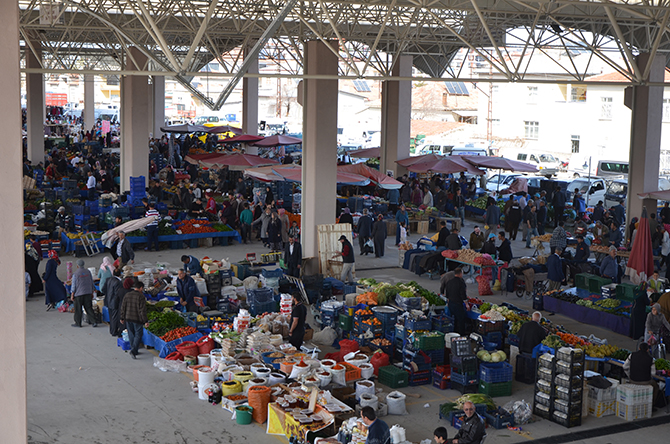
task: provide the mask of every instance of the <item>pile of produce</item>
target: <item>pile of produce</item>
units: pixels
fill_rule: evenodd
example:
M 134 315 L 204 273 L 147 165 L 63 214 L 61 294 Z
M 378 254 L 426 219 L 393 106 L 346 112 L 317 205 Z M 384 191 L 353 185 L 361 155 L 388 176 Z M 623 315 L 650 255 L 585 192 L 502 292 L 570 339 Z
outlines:
M 591 344 L 578 348 L 582 348 L 588 356 L 596 358 L 615 357 L 611 355 L 613 355 L 619 348 L 613 345 L 595 345 Z
M 405 250 L 405 251 L 413 249 L 413 245 L 408 241 L 404 241 L 406 242 L 399 244 L 398 249 L 401 250 Z
M 372 287 L 377 285 L 378 283 L 375 279 L 371 278 L 363 278 L 358 281 L 359 284 L 365 286 Z
M 152 312 L 148 314 L 149 321 L 149 325 L 147 328 L 151 333 L 159 337 L 164 335 L 168 332 L 177 328 L 182 327 L 186 324 L 185 319 L 178 313 L 168 309 L 162 312 Z
M 187 234 L 210 233 L 217 232 L 210 224 L 209 222 L 205 220 L 190 219 L 188 220 L 178 221 L 174 224 L 178 231 L 179 231 L 183 234 Z
M 355 312 L 355 315 L 362 316 L 374 316 L 374 314 L 370 309 L 366 308 L 364 309 L 360 309 Z
M 491 411 L 496 410 L 496 406 L 492 398 L 487 395 L 476 393 L 478 394 L 465 394 L 458 398 L 455 402 L 442 404 L 440 407 L 440 412 L 443 416 L 447 416 L 450 412 L 455 411 L 462 411 L 465 403 L 469 401 L 476 405 L 479 404 L 485 404 L 487 407 L 487 411 Z
M 195 328 L 188 326 L 185 327 L 180 327 L 170 331 L 165 334 L 161 336 L 161 340 L 168 342 L 199 332 Z
M 159 222 L 158 227 L 158 235 L 161 236 L 168 235 L 172 235 L 176 234 L 176 232 L 172 227 L 172 222 L 169 220 L 163 220 Z
M 375 317 L 367 319 L 360 321 L 364 324 L 366 324 L 372 326 L 381 326 L 382 324 L 380 320 Z
M 357 304 L 376 305 L 378 305 L 378 294 L 372 291 L 357 295 L 356 300 Z
M 379 347 L 388 347 L 392 345 L 392 344 L 389 340 L 385 339 L 381 338 L 383 339 L 374 339 L 370 341 L 371 344 L 376 346 Z
M 500 362 L 504 362 L 507 358 L 506 352 L 500 351 L 495 351 L 491 352 L 484 350 L 480 350 L 477 354 L 477 358 L 484 362 L 493 362 L 495 363 Z
M 444 303 L 436 294 L 424 288 L 414 281 L 410 282 L 405 284 L 402 283 L 394 285 L 387 283 L 380 283 L 372 287 L 371 291 L 377 294 L 377 305 L 384 305 L 390 301 L 394 301 L 396 294 L 406 298 L 415 297 L 422 297 L 426 299 L 430 305 L 443 305 Z
M 494 309 L 492 309 L 488 311 L 479 316 L 479 319 L 489 321 L 505 321 L 506 319 L 504 315 L 500 312 Z
M 605 254 L 609 254 L 609 246 L 595 245 L 592 244 L 590 247 L 590 251 L 593 252 Z
M 542 344 L 548 347 L 556 349 L 562 347 L 566 345 L 565 343 L 558 335 L 552 334 L 553 335 L 548 335 L 542 342 Z
M 629 350 L 625 349 L 617 349 L 608 356 L 610 357 L 621 361 L 625 361 L 627 359 L 631 352 Z
M 398 295 L 404 298 L 411 298 L 416 297 L 416 296 L 413 291 L 409 290 L 405 290 L 400 292 L 399 291 Z
M 481 197 L 466 202 L 467 205 L 476 208 L 486 211 L 487 205 L 488 196 L 481 196 Z M 496 203 L 501 210 L 501 212 L 504 208 L 505 202 L 499 199 Z
M 153 312 L 160 312 L 164 310 L 166 308 L 172 307 L 176 304 L 175 303 L 174 301 L 164 300 L 163 301 L 159 301 L 155 303 L 150 303 L 147 301 L 146 305 L 147 311 L 148 313 Z
M 670 363 L 668 360 L 664 359 L 656 359 L 655 362 L 655 367 L 657 371 L 657 374 L 666 375 L 664 376 L 670 375 Z
M 556 334 L 562 341 L 571 346 L 587 346 L 588 342 L 581 338 L 573 334 L 569 333 L 560 332 L 556 332 Z
M 224 232 L 233 231 L 233 229 L 227 225 L 222 223 L 216 223 L 212 225 L 212 228 L 217 232 Z
M 535 236 L 531 237 L 531 240 L 536 240 L 542 242 L 548 242 L 551 240 L 552 234 L 548 233 L 547 233 L 543 235 Z

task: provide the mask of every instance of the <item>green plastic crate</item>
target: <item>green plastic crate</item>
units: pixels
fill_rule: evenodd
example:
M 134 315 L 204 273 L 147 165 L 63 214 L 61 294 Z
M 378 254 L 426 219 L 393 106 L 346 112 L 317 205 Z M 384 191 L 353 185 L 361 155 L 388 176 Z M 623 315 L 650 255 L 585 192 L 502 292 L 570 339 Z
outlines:
M 483 381 L 479 381 L 479 393 L 488 395 L 488 396 L 492 397 L 511 396 L 512 392 L 512 381 L 499 383 L 487 383 Z
M 633 302 L 635 295 L 635 291 L 636 285 L 629 283 L 622 283 L 617 286 L 616 291 L 616 298 L 620 300 L 628 301 Z
M 395 366 L 392 365 L 379 368 L 379 383 L 387 386 L 391 388 L 398 388 L 407 387 L 409 384 L 409 373 Z
M 591 277 L 594 277 L 594 275 L 586 273 L 583 273 L 575 275 L 575 285 L 577 288 L 584 289 L 589 289 L 589 282 Z
M 438 336 L 419 336 L 415 339 L 414 344 L 414 349 L 427 351 L 428 350 L 440 350 L 445 348 L 445 344 L 444 335 Z
M 601 287 L 612 283 L 612 279 L 604 278 L 597 276 L 592 276 L 589 280 L 589 286 L 588 288 L 591 293 L 596 294 L 601 294 Z
M 345 331 L 349 331 L 353 330 L 353 317 L 349 315 L 346 313 L 339 313 L 338 322 L 338 324 L 341 330 Z

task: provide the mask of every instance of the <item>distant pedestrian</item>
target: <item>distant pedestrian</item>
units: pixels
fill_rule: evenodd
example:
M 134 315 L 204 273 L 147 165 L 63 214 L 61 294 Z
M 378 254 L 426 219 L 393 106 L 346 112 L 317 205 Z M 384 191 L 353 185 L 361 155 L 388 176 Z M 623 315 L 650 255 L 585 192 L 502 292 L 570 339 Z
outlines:
M 71 299 L 74 303 L 74 323 L 71 327 L 82 327 L 82 306 L 86 312 L 88 321 L 93 327 L 97 327 L 92 305 L 92 298 L 95 287 L 93 282 L 93 278 L 90 271 L 86 269 L 84 260 L 80 259 L 77 262 L 77 269 L 73 275 L 71 289 Z
M 132 359 L 136 359 L 136 357 L 139 353 L 139 347 L 142 340 L 143 328 L 148 321 L 146 306 L 146 300 L 143 293 L 144 284 L 138 280 L 133 284 L 133 290 L 125 294 L 121 307 L 120 318 L 120 322 L 125 325 L 128 332 L 128 336 L 131 348 L 130 353 Z

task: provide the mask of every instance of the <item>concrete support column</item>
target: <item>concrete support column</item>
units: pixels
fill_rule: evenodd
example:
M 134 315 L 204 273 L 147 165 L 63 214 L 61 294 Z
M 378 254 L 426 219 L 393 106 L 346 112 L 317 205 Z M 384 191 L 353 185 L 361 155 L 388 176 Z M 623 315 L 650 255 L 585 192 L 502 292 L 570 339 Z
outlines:
M 159 127 L 165 126 L 165 76 L 153 76 L 152 93 L 153 121 L 152 133 L 154 138 L 160 138 L 163 134 Z
M 320 224 L 331 224 L 335 222 L 336 198 L 336 161 L 338 92 L 338 79 L 326 80 L 305 79 L 303 83 L 304 87 L 303 126 L 302 199 L 301 235 L 303 250 L 303 257 L 311 257 L 318 258 L 318 239 L 316 226 Z M 304 67 L 306 75 L 338 75 L 338 58 L 320 41 L 309 41 L 305 43 L 304 56 Z M 318 260 L 315 260 L 310 268 L 305 270 L 309 275 L 318 272 Z M 337 42 L 331 43 L 336 48 Z
M 383 81 L 382 86 L 382 116 L 380 162 L 380 172 L 393 171 L 395 177 L 405 173 L 405 169 L 397 165 L 394 161 L 409 157 L 410 153 L 411 91 L 411 81 Z M 411 77 L 413 56 L 403 55 L 396 61 L 392 70 L 392 76 Z
M 628 222 L 634 217 L 640 217 L 644 205 L 649 212 L 655 211 L 657 203 L 655 199 L 640 199 L 637 193 L 656 191 L 658 186 L 663 97 L 663 86 L 635 86 L 626 89 L 625 101 L 627 106 L 632 110 L 627 204 L 626 215 Z M 651 63 L 650 75 L 647 81 L 662 83 L 664 79 L 665 65 L 664 57 L 657 57 L 652 60 L 648 53 L 642 53 L 636 59 L 640 70 L 644 70 L 647 65 Z
M 27 110 L 27 156 L 34 166 L 45 160 L 44 142 L 45 104 L 45 95 L 43 74 L 26 74 Z M 28 47 L 25 52 L 27 68 L 42 68 L 39 58 L 41 58 L 41 44 L 37 41 L 33 41 L 32 46 L 38 53 L 37 57 Z
M 84 123 L 83 127 L 85 131 L 91 129 L 95 123 L 95 76 L 91 74 L 84 74 L 84 113 L 83 117 Z
M 149 126 L 149 91 L 148 76 L 124 76 L 121 80 L 121 131 L 122 137 L 120 167 L 121 171 L 120 178 L 120 186 L 121 192 L 129 190 L 130 182 L 130 177 L 148 176 L 149 162 L 148 132 Z M 131 47 L 128 52 L 133 56 L 126 59 L 126 70 L 144 70 L 147 58 L 142 52 L 135 47 Z M 134 61 L 140 66 L 136 66 Z
M 254 78 L 244 77 L 242 81 L 243 85 L 242 100 L 243 100 L 242 109 L 242 128 L 245 134 L 254 135 L 258 134 L 259 105 L 258 104 L 259 96 L 258 98 L 259 79 L 255 77 Z M 260 71 L 257 58 L 249 67 L 247 73 L 256 74 Z M 258 148 L 253 146 L 248 146 L 246 152 L 249 154 L 258 154 Z M 245 57 L 247 57 L 248 51 L 245 51 Z
M 25 315 L 24 262 L 18 259 L 24 256 L 22 202 L 22 169 L 21 138 L 20 91 L 19 16 L 18 3 L 14 0 L 0 0 L 0 10 L 4 11 L 3 25 L 0 29 L 0 77 L 3 86 L 0 90 L 0 131 L 3 135 L 3 142 L 0 146 L 2 161 L 0 165 L 0 176 L 2 184 L 2 200 L 5 211 L 0 212 L 0 248 L 3 253 L 0 257 L 0 276 L 5 294 L 13 296 L 5 298 L 0 315 L 0 335 L 3 339 L 0 349 L 3 355 L 12 358 L 0 360 L 0 391 L 3 401 L 0 405 L 0 441 L 8 443 L 27 443 L 27 395 Z M 42 117 L 42 111 L 38 110 L 38 116 Z

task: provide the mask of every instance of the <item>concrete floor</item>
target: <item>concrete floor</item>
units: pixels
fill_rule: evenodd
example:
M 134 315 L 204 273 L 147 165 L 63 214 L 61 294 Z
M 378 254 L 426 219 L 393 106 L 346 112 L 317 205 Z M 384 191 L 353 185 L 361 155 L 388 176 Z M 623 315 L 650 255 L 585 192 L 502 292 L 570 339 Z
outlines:
M 94 329 L 89 326 L 79 329 L 71 328 L 72 315 L 45 311 L 43 297 L 34 297 L 27 304 L 28 416 L 29 443 L 113 443 L 118 442 L 176 444 L 272 442 L 276 439 L 286 443 L 286 439 L 265 434 L 265 427 L 255 424 L 241 427 L 232 421 L 228 412 L 199 400 L 190 388 L 188 375 L 162 372 L 152 366 L 154 354 L 144 349 L 136 361 L 116 346 L 116 340 L 110 336 L 106 325 Z M 420 394 L 422 398 L 407 398 L 408 416 L 389 416 L 384 419 L 389 425 L 398 424 L 407 429 L 407 439 L 414 442 L 432 437 L 432 430 L 441 425 L 446 426 L 451 437 L 456 431 L 438 416 L 438 405 L 459 396 L 454 390 L 441 391 L 431 386 L 403 388 L 403 392 Z M 369 277 L 389 282 L 415 280 L 430 290 L 439 291 L 439 279 L 430 280 L 398 268 L 398 254 L 389 237 L 385 257 L 377 259 L 372 256 L 356 256 L 358 278 Z M 266 252 L 260 243 L 188 250 L 169 250 L 158 252 L 136 251 L 136 267 L 140 269 L 164 262 L 176 268 L 182 254 L 239 260 L 248 252 Z M 586 417 L 581 427 L 567 429 L 545 420 L 523 426 L 526 436 L 504 430 L 489 429 L 488 443 L 512 443 L 620 424 L 624 422 L 610 416 L 603 418 Z M 633 346 L 632 340 L 607 330 L 578 323 L 560 315 L 549 318 L 572 331 L 607 338 L 611 343 L 628 348 Z M 657 440 L 670 429 L 666 424 L 631 432 L 588 439 L 589 443 L 623 443 L 634 439 Z M 512 397 L 495 399 L 500 406 L 511 400 L 523 399 L 532 403 L 533 386 L 514 382 Z M 495 303 L 506 301 L 530 310 L 530 301 L 511 295 L 504 296 L 498 294 L 482 298 Z M 518 239 L 513 245 L 515 256 L 528 251 Z M 86 259 L 87 266 L 99 266 L 103 258 L 99 256 Z M 65 262 L 76 258 L 65 256 L 59 271 L 63 279 L 65 274 Z M 468 220 L 463 233 L 467 238 L 474 223 Z M 476 285 L 469 285 L 469 294 L 477 295 Z M 663 410 L 654 413 L 654 417 L 667 414 Z

